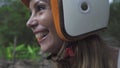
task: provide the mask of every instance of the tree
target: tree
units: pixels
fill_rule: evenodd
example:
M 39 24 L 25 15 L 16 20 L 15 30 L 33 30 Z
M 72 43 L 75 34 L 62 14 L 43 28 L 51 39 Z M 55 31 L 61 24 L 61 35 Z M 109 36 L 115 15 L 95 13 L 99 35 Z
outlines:
M 7 3 L 9 4 L 4 5 L 1 7 L 0 8 L 0 16 L 1 14 L 0 19 L 0 44 L 2 44 L 6 45 L 10 43 L 11 42 L 13 42 L 13 40 L 17 39 L 18 44 L 21 43 L 32 43 L 32 42 L 34 38 L 30 30 L 26 28 L 26 22 L 29 17 L 29 15 L 28 11 L 19 0 L 6 0 L 6 4 Z
M 113 2 L 110 7 L 110 17 L 109 21 L 110 21 L 108 29 L 109 32 L 119 40 L 120 40 L 120 2 Z

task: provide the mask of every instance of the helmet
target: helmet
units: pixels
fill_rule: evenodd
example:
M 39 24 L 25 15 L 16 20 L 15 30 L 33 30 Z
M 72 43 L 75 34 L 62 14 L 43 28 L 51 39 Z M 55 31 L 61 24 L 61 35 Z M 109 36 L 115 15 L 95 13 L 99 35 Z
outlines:
M 53 16 L 55 27 L 58 34 L 60 38 L 66 41 L 71 41 L 80 39 L 95 33 L 97 33 L 95 32 L 103 29 L 107 27 L 109 15 L 109 0 L 50 0 Z M 29 0 L 22 0 L 22 1 L 27 7 L 29 4 Z

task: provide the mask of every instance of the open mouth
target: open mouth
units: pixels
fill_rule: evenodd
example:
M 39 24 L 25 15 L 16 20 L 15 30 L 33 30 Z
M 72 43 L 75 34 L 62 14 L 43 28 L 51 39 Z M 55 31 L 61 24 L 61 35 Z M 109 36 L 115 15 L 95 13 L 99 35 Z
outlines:
M 47 36 L 49 32 L 48 30 L 44 30 L 44 31 L 39 32 L 35 34 L 36 37 L 38 42 L 40 42 L 47 37 Z

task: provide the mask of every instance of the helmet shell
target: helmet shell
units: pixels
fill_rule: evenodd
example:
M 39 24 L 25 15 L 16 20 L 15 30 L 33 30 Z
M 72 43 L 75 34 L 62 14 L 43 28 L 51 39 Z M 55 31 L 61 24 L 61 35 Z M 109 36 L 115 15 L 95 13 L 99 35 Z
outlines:
M 85 37 L 95 33 L 106 28 L 108 23 L 109 15 L 109 0 L 50 0 L 51 8 L 51 9 L 53 16 L 55 27 L 56 30 L 59 37 L 64 40 L 67 41 L 71 41 L 78 40 Z M 23 3 L 28 7 L 29 7 L 29 4 L 30 0 L 22 0 Z
M 97 32 L 106 28 L 108 23 L 109 15 L 109 0 L 51 0 L 51 4 L 53 16 L 55 22 L 54 22 L 56 29 L 57 32 L 59 36 L 60 37 L 64 40 L 71 41 L 78 40 L 90 35 L 95 34 Z

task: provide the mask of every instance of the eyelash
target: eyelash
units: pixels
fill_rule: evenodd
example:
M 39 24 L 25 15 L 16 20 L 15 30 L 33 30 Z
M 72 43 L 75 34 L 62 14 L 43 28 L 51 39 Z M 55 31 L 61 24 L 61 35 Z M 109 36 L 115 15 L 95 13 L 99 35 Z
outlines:
M 46 9 L 45 5 L 37 5 L 36 7 L 36 11 L 41 11 L 45 9 Z

